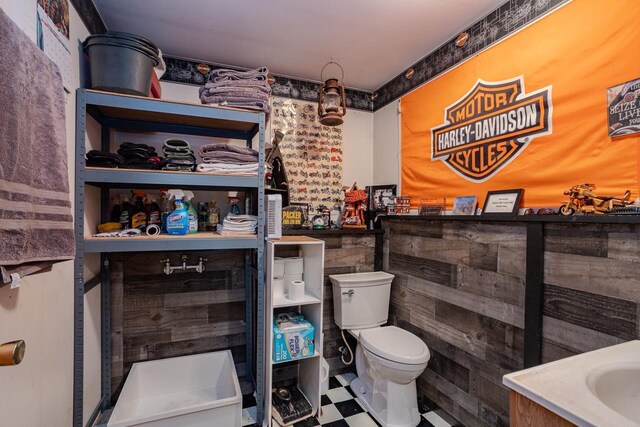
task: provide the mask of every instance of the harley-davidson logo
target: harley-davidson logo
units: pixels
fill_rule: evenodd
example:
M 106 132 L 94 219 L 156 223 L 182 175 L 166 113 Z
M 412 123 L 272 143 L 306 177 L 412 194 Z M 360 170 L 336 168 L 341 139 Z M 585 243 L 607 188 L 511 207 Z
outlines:
M 431 161 L 442 161 L 457 174 L 471 182 L 482 182 L 489 179 L 521 153 L 528 144 L 536 137 L 552 133 L 552 115 L 551 86 L 525 94 L 523 78 L 521 76 L 513 80 L 498 82 L 487 82 L 479 80 L 471 90 L 455 103 L 445 109 L 444 123 L 431 129 Z

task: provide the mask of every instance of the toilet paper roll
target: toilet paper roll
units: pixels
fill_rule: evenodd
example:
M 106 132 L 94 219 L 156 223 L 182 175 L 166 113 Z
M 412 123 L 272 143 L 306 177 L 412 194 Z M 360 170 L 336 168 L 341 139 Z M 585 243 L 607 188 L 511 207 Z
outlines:
M 272 284 L 273 291 L 273 295 L 274 299 L 277 298 L 284 298 L 285 296 L 285 283 L 284 279 L 273 279 Z
M 293 301 L 302 300 L 305 295 L 305 286 L 304 281 L 300 280 L 296 280 L 289 283 L 288 294 L 288 299 Z
M 284 277 L 285 273 L 285 260 L 286 259 L 277 257 L 274 259 L 273 278 L 276 279 L 281 279 Z
M 300 281 L 304 280 L 302 274 L 285 274 L 284 278 L 285 288 L 286 289 L 288 290 L 292 282 L 296 281 Z
M 303 257 L 290 257 L 288 258 L 284 258 L 285 264 L 285 275 L 299 274 L 303 274 Z

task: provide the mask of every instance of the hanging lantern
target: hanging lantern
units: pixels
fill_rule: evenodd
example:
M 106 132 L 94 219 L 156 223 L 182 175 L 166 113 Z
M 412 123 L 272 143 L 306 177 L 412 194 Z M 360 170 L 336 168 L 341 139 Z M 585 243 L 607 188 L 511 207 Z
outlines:
M 338 63 L 331 61 L 324 66 L 321 72 L 321 81 L 322 79 L 322 74 L 327 65 L 332 64 L 336 64 L 340 69 L 343 77 L 339 80 L 335 78 L 331 78 L 327 80 L 320 86 L 319 91 L 318 116 L 321 124 L 327 126 L 337 126 L 343 124 L 343 117 L 346 113 L 346 102 L 344 86 L 342 82 L 344 75 L 344 71 Z

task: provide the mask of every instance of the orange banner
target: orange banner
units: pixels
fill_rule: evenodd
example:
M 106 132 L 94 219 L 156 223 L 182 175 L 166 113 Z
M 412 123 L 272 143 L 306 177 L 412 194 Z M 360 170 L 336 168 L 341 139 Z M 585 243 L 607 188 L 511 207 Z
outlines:
M 457 196 L 477 195 L 480 208 L 488 191 L 506 189 L 525 188 L 522 207 L 560 206 L 565 198 L 563 192 L 578 183 L 594 183 L 597 187 L 596 194 L 623 195 L 629 188 L 633 198 L 638 197 L 640 180 L 640 136 L 636 134 L 612 139 L 608 135 L 607 88 L 635 79 L 640 77 L 640 0 L 575 0 L 402 98 L 401 139 L 402 171 L 401 192 L 410 196 L 415 208 L 422 199 L 446 197 L 449 210 Z

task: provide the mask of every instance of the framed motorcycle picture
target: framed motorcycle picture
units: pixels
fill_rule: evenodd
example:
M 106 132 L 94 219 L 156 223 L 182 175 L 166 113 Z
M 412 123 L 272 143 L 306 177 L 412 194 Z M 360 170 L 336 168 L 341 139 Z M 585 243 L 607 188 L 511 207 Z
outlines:
M 517 215 L 524 189 L 511 189 L 509 190 L 489 191 L 487 194 L 482 211 L 482 215 L 496 215 L 513 216 Z
M 367 187 L 366 191 L 369 193 L 369 212 L 386 213 L 387 209 L 387 206 L 395 203 L 396 190 L 397 186 L 393 183 L 388 185 L 376 185 Z

